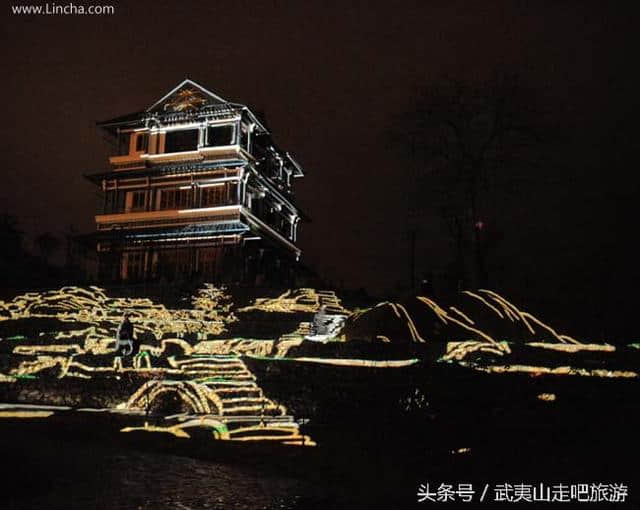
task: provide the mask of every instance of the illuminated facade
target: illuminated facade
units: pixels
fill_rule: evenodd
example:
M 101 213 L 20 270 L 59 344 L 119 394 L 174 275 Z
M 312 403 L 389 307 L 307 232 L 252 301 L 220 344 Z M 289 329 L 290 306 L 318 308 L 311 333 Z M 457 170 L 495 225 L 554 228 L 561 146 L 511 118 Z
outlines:
M 304 216 L 294 204 L 293 181 L 304 173 L 290 154 L 277 148 L 264 124 L 246 106 L 226 101 L 188 78 L 145 111 L 98 123 L 118 144 L 118 154 L 109 158 L 110 171 L 86 176 L 101 188 L 100 212 L 96 217 L 96 241 L 99 260 L 99 278 L 103 281 L 131 281 L 199 277 L 207 281 L 236 281 L 255 282 L 290 279 L 301 253 L 296 244 L 298 222 Z

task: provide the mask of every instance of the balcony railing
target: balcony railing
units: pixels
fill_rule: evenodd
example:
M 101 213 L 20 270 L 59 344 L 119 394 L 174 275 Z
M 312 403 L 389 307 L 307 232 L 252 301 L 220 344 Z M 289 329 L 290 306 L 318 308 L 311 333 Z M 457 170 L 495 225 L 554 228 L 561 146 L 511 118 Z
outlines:
M 240 217 L 241 205 L 223 205 L 225 206 L 204 207 L 188 209 L 179 209 L 141 212 L 133 212 L 95 215 L 98 230 L 105 230 L 115 228 L 138 228 L 150 226 L 157 226 L 196 223 L 202 223 L 218 221 L 230 221 Z
M 232 157 L 247 161 L 252 157 L 237 145 L 230 145 L 226 146 L 221 146 L 203 147 L 190 151 L 157 154 L 137 153 L 109 157 L 110 164 L 117 169 L 123 170 L 150 166 L 172 162 L 207 161 L 214 161 L 218 159 L 228 159 Z

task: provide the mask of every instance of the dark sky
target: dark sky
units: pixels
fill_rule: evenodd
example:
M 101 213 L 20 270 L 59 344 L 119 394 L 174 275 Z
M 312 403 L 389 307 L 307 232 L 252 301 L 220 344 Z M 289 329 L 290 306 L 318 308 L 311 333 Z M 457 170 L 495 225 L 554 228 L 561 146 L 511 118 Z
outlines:
M 386 142 L 385 133 L 403 111 L 410 109 L 420 91 L 427 90 L 445 76 L 461 79 L 483 79 L 496 71 L 517 72 L 568 136 L 545 167 L 523 180 L 529 184 L 502 189 L 492 199 L 503 240 L 495 265 L 506 264 L 493 281 L 506 292 L 526 285 L 537 300 L 552 279 L 561 293 L 589 279 L 593 289 L 617 289 L 630 285 L 627 274 L 639 275 L 629 241 L 636 235 L 637 156 L 634 151 L 639 85 L 634 41 L 638 18 L 620 2 L 488 2 L 484 1 L 350 2 L 167 2 L 141 0 L 117 6 L 114 16 L 15 16 L 5 5 L 2 24 L 3 169 L 2 208 L 17 216 L 28 234 L 61 230 L 72 224 L 80 231 L 91 231 L 95 206 L 93 189 L 81 174 L 106 169 L 108 148 L 94 122 L 146 108 L 186 77 L 192 78 L 227 99 L 264 111 L 277 143 L 297 158 L 308 173 L 297 185 L 297 202 L 314 221 L 302 227 L 300 242 L 306 261 L 327 275 L 352 287 L 364 286 L 379 292 L 407 279 L 406 204 L 406 161 Z M 440 270 L 449 262 L 450 244 L 439 218 L 427 205 L 423 210 L 423 226 L 418 245 L 419 271 Z

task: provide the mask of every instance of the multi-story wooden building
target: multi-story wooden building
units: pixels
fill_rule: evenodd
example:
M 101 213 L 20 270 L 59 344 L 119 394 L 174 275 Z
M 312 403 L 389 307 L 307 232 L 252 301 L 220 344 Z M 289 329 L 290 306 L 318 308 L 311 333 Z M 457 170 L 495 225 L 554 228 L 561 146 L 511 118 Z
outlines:
M 265 126 L 247 106 L 226 101 L 188 78 L 145 111 L 97 123 L 118 142 L 119 153 L 109 158 L 110 170 L 86 176 L 101 188 L 101 212 L 95 217 L 100 279 L 129 281 L 196 276 L 211 281 L 246 281 L 287 279 L 301 254 L 296 244 L 296 231 L 302 214 L 293 201 L 293 180 L 304 175 L 303 171 L 290 154 L 278 149 Z

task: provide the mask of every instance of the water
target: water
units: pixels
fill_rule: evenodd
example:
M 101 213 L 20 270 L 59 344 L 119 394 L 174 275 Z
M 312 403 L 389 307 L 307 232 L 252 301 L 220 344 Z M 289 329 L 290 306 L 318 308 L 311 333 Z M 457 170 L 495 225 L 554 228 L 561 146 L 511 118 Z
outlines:
M 3 508 L 10 509 L 45 508 L 112 509 L 245 509 L 286 510 L 295 508 L 308 489 L 302 481 L 274 472 L 270 473 L 244 465 L 228 464 L 158 453 L 104 450 L 94 445 L 59 443 L 41 448 L 42 444 L 24 445 L 9 453 L 8 465 L 14 466 L 13 474 L 3 480 Z

